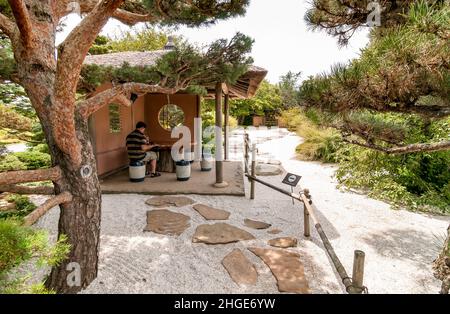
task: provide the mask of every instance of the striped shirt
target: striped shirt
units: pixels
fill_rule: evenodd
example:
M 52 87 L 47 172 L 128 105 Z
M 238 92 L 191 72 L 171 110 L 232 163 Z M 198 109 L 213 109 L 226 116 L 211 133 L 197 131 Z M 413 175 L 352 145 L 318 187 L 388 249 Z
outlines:
M 142 145 L 146 145 L 147 144 L 147 140 L 144 134 L 142 134 L 139 130 L 135 130 L 129 134 L 126 139 L 126 143 L 128 154 L 128 158 L 132 161 L 139 161 L 144 159 L 146 155 L 146 151 L 142 150 Z

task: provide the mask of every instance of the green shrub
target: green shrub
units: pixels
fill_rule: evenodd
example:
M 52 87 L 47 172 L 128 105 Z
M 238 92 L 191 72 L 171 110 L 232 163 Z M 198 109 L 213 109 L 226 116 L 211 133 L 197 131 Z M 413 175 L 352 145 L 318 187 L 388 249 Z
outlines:
M 32 151 L 46 154 L 50 154 L 49 148 L 47 144 L 39 144 L 35 146 L 32 149 Z
M 15 217 L 16 218 L 20 218 L 24 217 L 30 213 L 35 209 L 36 209 L 36 205 L 30 201 L 28 197 L 14 194 L 8 197 L 8 201 L 13 202 L 14 202 L 15 206 L 16 206 L 16 210 L 12 211 L 0 212 L 0 219 Z
M 14 154 L 20 161 L 26 165 L 27 170 L 33 170 L 43 168 L 47 168 L 51 166 L 51 158 L 49 154 L 40 152 L 39 151 L 29 150 L 30 151 L 22 152 L 14 153 Z
M 42 284 L 27 285 L 26 280 L 28 276 L 20 276 L 22 275 L 10 276 L 8 273 L 14 268 L 26 261 L 31 261 L 39 267 L 57 265 L 64 260 L 69 252 L 70 247 L 67 243 L 67 237 L 62 236 L 55 245 L 51 246 L 48 241 L 48 234 L 44 231 L 37 231 L 30 228 L 21 226 L 19 221 L 10 219 L 5 220 L 0 220 L 0 293 L 52 293 L 45 289 Z
M 286 125 L 290 131 L 294 131 L 301 137 L 303 138 L 304 142 L 297 147 L 296 150 L 298 157 L 303 160 L 328 162 L 333 163 L 338 162 L 338 151 L 342 148 L 343 144 L 339 133 L 333 129 L 321 127 L 317 124 L 320 120 L 318 113 L 312 110 L 304 111 L 299 108 L 293 108 L 283 112 L 280 118 L 282 123 Z
M 341 185 L 351 188 L 368 190 L 370 196 L 389 201 L 396 205 L 404 206 L 410 209 L 447 214 L 450 214 L 450 194 L 449 190 L 450 174 L 450 152 L 424 153 L 411 154 L 399 156 L 390 156 L 379 152 L 352 146 L 348 146 L 345 153 L 345 157 L 341 157 L 336 176 Z
M 13 154 L 6 154 L 8 155 L 0 156 L 0 172 L 7 171 L 9 171 L 26 170 L 27 168 L 26 164 L 19 160 L 19 158 Z

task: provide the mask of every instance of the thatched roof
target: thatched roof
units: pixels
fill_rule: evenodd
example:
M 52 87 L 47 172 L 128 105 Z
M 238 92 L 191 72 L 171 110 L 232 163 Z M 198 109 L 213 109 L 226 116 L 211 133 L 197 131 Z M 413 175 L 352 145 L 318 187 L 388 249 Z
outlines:
M 135 51 L 111 53 L 99 55 L 91 55 L 87 56 L 84 62 L 85 65 L 91 65 L 93 64 L 101 66 L 121 67 L 125 62 L 136 67 L 151 66 L 155 64 L 157 60 L 170 50 L 157 50 L 155 51 L 135 52 Z M 230 97 L 235 98 L 250 98 L 254 96 L 260 84 L 268 73 L 268 71 L 260 67 L 251 65 L 246 73 L 239 78 L 235 85 L 229 86 Z M 213 95 L 214 91 L 213 87 L 207 87 L 211 95 Z

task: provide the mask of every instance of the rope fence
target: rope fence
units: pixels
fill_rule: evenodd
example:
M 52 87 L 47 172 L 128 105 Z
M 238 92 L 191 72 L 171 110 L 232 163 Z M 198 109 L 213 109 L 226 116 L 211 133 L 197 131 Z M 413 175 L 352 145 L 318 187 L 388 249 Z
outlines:
M 352 277 L 350 278 L 334 249 L 316 215 L 317 209 L 312 200 L 309 189 L 301 189 L 299 194 L 287 191 L 281 188 L 257 178 L 256 173 L 256 161 L 257 149 L 256 144 L 252 144 L 248 133 L 244 133 L 244 161 L 245 175 L 250 182 L 250 198 L 255 200 L 255 186 L 257 182 L 302 203 L 304 212 L 304 236 L 308 238 L 311 237 L 310 222 L 312 220 L 315 228 L 318 233 L 328 255 L 331 260 L 336 271 L 339 275 L 345 288 L 347 293 L 352 294 L 357 294 L 368 293 L 368 289 L 363 285 L 364 277 L 365 252 L 358 250 L 354 252 L 353 268 Z M 250 152 L 251 154 L 251 163 L 250 160 Z

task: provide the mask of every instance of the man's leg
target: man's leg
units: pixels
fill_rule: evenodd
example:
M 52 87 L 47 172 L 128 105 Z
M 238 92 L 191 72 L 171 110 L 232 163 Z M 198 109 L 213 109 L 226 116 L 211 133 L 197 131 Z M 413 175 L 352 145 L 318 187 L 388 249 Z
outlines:
M 154 173 L 152 174 L 156 173 L 156 169 L 157 163 L 156 159 L 152 159 L 154 160 L 150 160 L 149 165 L 150 163 L 150 167 L 151 173 Z

